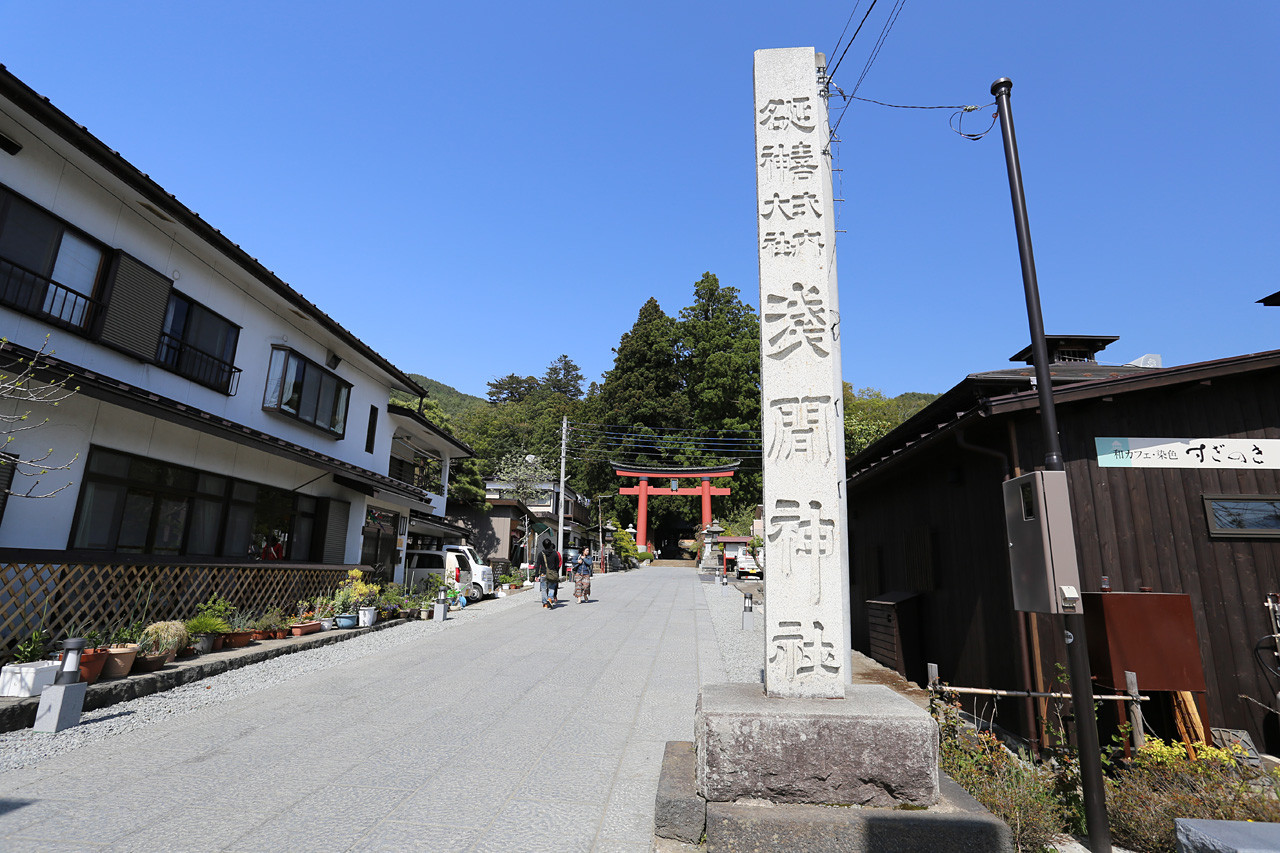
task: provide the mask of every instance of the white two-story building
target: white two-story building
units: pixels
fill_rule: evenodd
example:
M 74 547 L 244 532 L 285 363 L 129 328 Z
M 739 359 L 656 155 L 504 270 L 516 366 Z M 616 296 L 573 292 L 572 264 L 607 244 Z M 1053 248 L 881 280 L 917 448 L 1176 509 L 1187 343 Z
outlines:
M 277 560 L 305 564 L 366 564 L 400 578 L 407 536 L 456 541 L 461 530 L 443 520 L 451 460 L 472 455 L 469 449 L 412 409 L 388 405 L 391 390 L 421 397 L 425 393 L 415 382 L 110 148 L 0 66 L 0 338 L 0 374 L 45 347 L 45 381 L 71 374 L 76 393 L 56 408 L 0 399 L 1 412 L 34 411 L 28 423 L 49 418 L 39 429 L 16 432 L 6 448 L 11 465 L 0 466 L 0 486 L 24 495 L 35 479 L 14 474 L 13 458 L 34 458 L 52 448 L 51 463 L 75 462 L 38 478 L 35 494 L 71 484 L 43 500 L 10 496 L 0 506 L 0 545 L 12 563 L 16 552 L 69 552 L 78 561 L 120 561 L 122 554 L 179 561 Z

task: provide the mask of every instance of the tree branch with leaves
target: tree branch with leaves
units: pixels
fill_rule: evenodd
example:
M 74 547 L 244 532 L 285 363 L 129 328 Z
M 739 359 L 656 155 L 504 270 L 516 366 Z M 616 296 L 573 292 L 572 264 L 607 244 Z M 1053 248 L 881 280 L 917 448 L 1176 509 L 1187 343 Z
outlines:
M 32 416 L 45 407 L 56 407 L 80 389 L 67 387 L 73 378 L 70 373 L 54 381 L 42 381 L 38 376 L 42 364 L 54 353 L 48 349 L 50 339 L 47 335 L 39 350 L 30 356 L 23 355 L 6 339 L 0 337 L 0 401 L 4 401 L 0 411 L 0 482 L 8 481 L 5 495 L 27 498 L 49 498 L 71 485 L 71 481 L 52 489 L 40 489 L 41 479 L 52 472 L 70 470 L 78 459 L 78 452 L 69 460 L 60 464 L 51 462 L 55 452 L 53 448 L 31 456 L 15 451 L 15 444 L 27 444 L 34 437 L 27 435 L 50 423 L 49 415 L 37 420 Z

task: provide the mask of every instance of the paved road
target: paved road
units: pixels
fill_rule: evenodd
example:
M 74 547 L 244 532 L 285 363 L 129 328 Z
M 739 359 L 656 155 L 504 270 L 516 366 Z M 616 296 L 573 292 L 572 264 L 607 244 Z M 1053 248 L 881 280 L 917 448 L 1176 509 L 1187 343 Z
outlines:
M 303 851 L 648 851 L 652 831 L 653 803 L 664 742 L 690 739 L 698 685 L 726 678 L 698 575 L 689 568 L 650 567 L 595 578 L 596 602 L 544 611 L 535 592 L 486 617 L 462 621 L 424 641 L 340 665 L 50 759 L 33 769 L 0 774 L 0 849 L 7 851 Z

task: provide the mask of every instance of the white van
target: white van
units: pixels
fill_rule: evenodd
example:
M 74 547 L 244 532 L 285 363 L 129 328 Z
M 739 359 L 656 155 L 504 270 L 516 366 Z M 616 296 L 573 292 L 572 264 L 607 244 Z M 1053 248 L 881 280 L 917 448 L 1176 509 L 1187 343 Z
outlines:
M 417 584 L 425 582 L 426 574 L 438 574 L 466 597 L 471 604 L 495 593 L 495 580 L 493 570 L 481 562 L 471 545 L 446 545 L 443 550 L 409 551 L 407 555 L 406 586 L 411 589 Z

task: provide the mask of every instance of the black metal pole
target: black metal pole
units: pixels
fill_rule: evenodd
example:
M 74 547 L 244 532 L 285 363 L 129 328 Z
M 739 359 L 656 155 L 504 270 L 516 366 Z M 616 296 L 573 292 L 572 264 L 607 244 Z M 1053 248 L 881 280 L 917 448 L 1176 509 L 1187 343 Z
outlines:
M 1045 470 L 1065 471 L 1061 449 L 1033 253 L 1010 102 L 1011 80 L 1002 77 L 991 85 L 991 94 L 995 96 L 1001 125 L 1020 257 L 1045 446 Z M 1064 614 L 1064 626 L 1067 636 L 1068 659 L 1083 795 L 1090 847 L 1093 853 L 1111 853 L 1111 843 L 1102 774 L 1100 752 L 1083 613 Z

